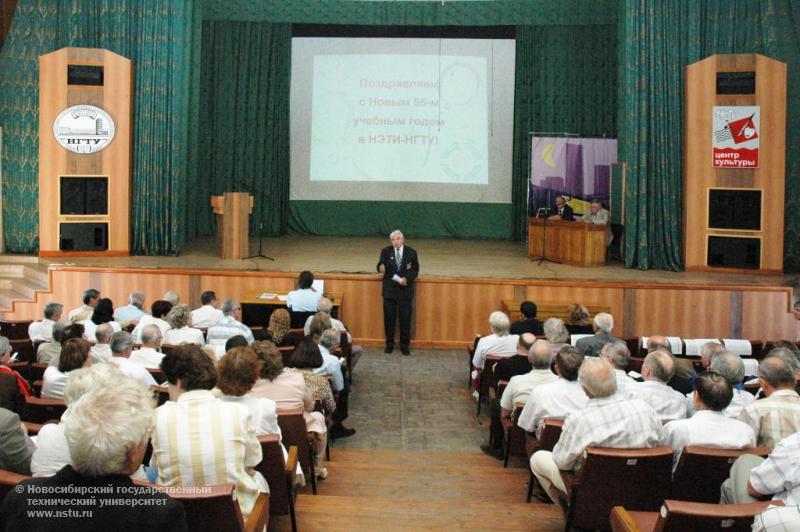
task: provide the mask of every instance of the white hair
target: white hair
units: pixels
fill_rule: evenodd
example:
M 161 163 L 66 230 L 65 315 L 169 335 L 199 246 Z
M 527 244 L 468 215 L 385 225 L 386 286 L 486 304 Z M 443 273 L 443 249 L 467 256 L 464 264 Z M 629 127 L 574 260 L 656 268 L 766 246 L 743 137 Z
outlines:
M 499 311 L 494 311 L 496 312 L 492 312 L 489 318 L 489 323 L 491 328 L 493 332 L 499 336 L 503 336 L 509 333 L 510 325 L 510 321 L 507 315 L 503 312 Z
M 180 294 L 174 291 L 169 291 L 164 294 L 163 299 L 164 300 L 168 302 L 172 305 L 177 305 L 180 300 Z
M 608 313 L 598 313 L 594 318 L 593 322 L 596 329 L 605 333 L 610 334 L 613 329 L 614 325 L 613 316 Z
M 332 329 L 328 329 L 323 331 L 321 336 L 320 343 L 322 346 L 328 349 L 334 349 L 340 345 L 340 334 L 338 330 Z
M 143 293 L 137 292 L 132 292 L 129 296 L 129 304 L 134 306 L 140 309 L 144 303 L 145 297 Z
M 612 396 L 616 393 L 617 387 L 616 376 L 611 365 L 604 361 L 597 358 L 587 357 L 583 362 L 579 370 L 579 379 L 580 383 L 589 393 L 593 397 L 599 398 Z
M 389 234 L 390 239 L 395 237 L 398 236 L 403 237 L 403 233 L 398 229 L 397 229 L 393 231 Z
M 114 386 L 117 381 L 124 376 L 121 370 L 114 364 L 110 364 L 102 363 L 83 368 L 70 372 L 64 391 L 64 401 L 68 405 L 76 401 L 86 393 L 93 389 L 108 386 Z
M 160 328 L 154 324 L 150 324 L 143 328 L 141 336 L 142 344 L 147 345 L 156 343 L 162 339 L 162 334 Z
M 128 454 L 131 449 L 146 442 L 154 408 L 152 394 L 146 387 L 137 381 L 127 377 L 119 377 L 113 386 L 99 387 L 88 392 L 69 407 L 69 415 L 62 421 L 73 468 L 81 474 L 92 477 L 100 477 L 116 474 L 128 473 Z

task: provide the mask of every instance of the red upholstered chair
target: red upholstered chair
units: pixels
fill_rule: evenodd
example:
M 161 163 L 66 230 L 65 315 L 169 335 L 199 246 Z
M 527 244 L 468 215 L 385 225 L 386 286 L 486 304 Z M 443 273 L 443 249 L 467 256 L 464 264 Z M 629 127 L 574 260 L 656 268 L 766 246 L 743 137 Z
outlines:
M 23 421 L 30 421 L 36 423 L 45 423 L 53 420 L 58 421 L 66 409 L 66 405 L 64 401 L 60 399 L 45 399 L 37 397 L 29 396 L 25 398 L 26 402 L 26 410 Z
M 559 439 L 563 428 L 564 420 L 562 419 L 546 418 L 539 439 L 534 441 L 535 443 L 534 447 L 531 451 L 543 450 L 552 451 Z M 530 503 L 533 494 L 534 484 L 536 480 L 531 470 L 529 472 L 529 478 L 526 502 Z
M 265 530 L 269 520 L 269 494 L 264 493 L 260 494 L 247 521 L 244 521 L 238 502 L 234 496 L 235 484 L 229 483 L 213 486 L 198 486 L 193 489 L 178 489 L 159 486 L 153 486 L 158 489 L 162 489 L 171 497 L 182 502 L 185 510 L 188 530 L 203 530 L 225 532 L 253 532 Z
M 278 417 L 278 422 L 281 429 L 284 445 L 297 447 L 297 456 L 306 479 L 311 479 L 312 491 L 316 496 L 317 491 L 316 478 L 314 474 L 314 468 L 315 452 L 313 447 L 308 440 L 308 433 L 305 420 L 303 416 L 303 411 L 301 408 L 291 409 L 283 409 L 279 408 L 277 411 Z
M 751 530 L 755 515 L 766 509 L 770 505 L 783 505 L 781 501 L 763 501 L 745 504 L 714 504 L 672 500 L 665 500 L 660 511 L 647 512 L 631 511 L 619 506 L 613 507 L 610 518 L 612 532 L 670 532 L 699 531 L 743 532 Z
M 297 530 L 295 511 L 295 486 L 297 459 L 297 446 L 291 446 L 288 451 L 288 460 L 284 460 L 283 447 L 280 441 L 280 436 L 276 434 L 258 436 L 262 451 L 262 460 L 255 468 L 264 476 L 270 488 L 270 508 L 269 513 L 271 517 L 289 515 L 293 532 Z
M 729 477 L 731 465 L 738 457 L 744 454 L 753 454 L 764 457 L 768 456 L 771 450 L 767 447 L 758 447 L 740 450 L 722 449 L 698 446 L 687 446 L 683 450 L 673 476 L 671 498 L 687 501 L 710 503 L 717 503 L 720 498 L 720 485 Z
M 566 530 L 573 528 L 588 529 L 608 529 L 611 510 L 615 505 L 638 511 L 657 511 L 669 495 L 673 452 L 668 445 L 645 449 L 625 449 L 588 447 L 583 463 L 577 474 L 561 471 L 566 489 L 565 501 L 567 505 Z

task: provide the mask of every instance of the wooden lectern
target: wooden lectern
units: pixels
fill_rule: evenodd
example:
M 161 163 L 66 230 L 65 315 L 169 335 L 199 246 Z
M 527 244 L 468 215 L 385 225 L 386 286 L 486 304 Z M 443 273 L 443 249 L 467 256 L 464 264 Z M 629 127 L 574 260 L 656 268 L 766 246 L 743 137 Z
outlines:
M 217 246 L 218 256 L 223 259 L 241 259 L 249 253 L 249 238 L 248 233 L 249 223 L 248 219 L 253 207 L 253 197 L 244 192 L 229 192 L 219 196 L 211 196 L 211 204 L 217 220 Z
M 592 267 L 604 265 L 606 258 L 606 226 L 579 221 L 546 220 L 539 218 L 529 218 L 528 256 L 533 260 L 540 257 L 544 257 L 564 263 L 584 267 Z M 545 250 L 541 249 L 544 242 Z

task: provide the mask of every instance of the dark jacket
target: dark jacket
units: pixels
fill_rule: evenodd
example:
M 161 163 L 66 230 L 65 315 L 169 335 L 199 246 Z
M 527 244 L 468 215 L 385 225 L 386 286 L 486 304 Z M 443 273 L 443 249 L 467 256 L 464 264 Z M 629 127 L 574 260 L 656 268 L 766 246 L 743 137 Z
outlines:
M 398 268 L 395 259 L 394 246 L 388 246 L 382 249 L 378 263 L 376 267 L 378 271 L 381 265 L 385 265 L 385 271 L 383 274 L 382 296 L 387 299 L 392 299 L 409 300 L 413 298 L 414 292 L 414 282 L 418 275 L 419 271 L 419 264 L 416 251 L 410 247 L 404 244 L 400 268 Z M 391 279 L 395 274 L 407 280 L 407 286 L 402 286 Z

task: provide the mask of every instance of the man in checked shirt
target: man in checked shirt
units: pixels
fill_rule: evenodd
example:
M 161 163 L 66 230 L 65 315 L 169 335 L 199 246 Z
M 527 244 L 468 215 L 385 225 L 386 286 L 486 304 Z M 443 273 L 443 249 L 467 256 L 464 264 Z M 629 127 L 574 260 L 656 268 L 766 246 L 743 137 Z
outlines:
M 662 425 L 656 412 L 641 399 L 627 399 L 617 392 L 617 383 L 614 369 L 606 360 L 586 358 L 580 369 L 578 378 L 585 393 L 590 399 L 585 408 L 569 415 L 565 420 L 561 436 L 552 453 L 548 451 L 537 451 L 531 458 L 530 463 L 532 471 L 550 498 L 557 503 L 560 497 L 566 490 L 559 470 L 577 471 L 580 467 L 585 449 L 589 446 L 624 448 L 650 448 L 660 445 L 663 436 Z

